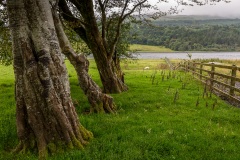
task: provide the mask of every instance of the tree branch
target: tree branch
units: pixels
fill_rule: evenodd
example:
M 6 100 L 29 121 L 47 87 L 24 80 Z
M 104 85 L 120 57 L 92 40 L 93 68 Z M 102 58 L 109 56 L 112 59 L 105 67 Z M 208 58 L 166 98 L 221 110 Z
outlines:
M 115 51 L 118 40 L 120 36 L 121 25 L 123 21 L 122 18 L 127 7 L 129 3 L 129 0 L 126 0 L 125 4 L 124 5 L 123 9 L 119 18 L 116 30 L 116 33 L 113 41 L 111 46 L 110 47 L 110 51 L 109 56 L 112 57 Z
M 104 0 L 103 4 L 105 9 L 106 9 L 107 5 L 109 1 L 110 0 Z
M 88 42 L 86 34 L 86 31 L 84 26 L 82 22 L 83 21 L 81 21 L 73 15 L 68 6 L 65 0 L 59 0 L 59 3 L 58 4 L 61 11 L 62 12 L 60 12 L 62 16 L 64 19 L 65 20 L 69 23 L 75 32 L 77 32 L 77 33 L 86 44 L 89 44 L 86 42 Z
M 140 2 L 135 5 L 128 13 L 123 16 L 122 17 L 121 21 L 123 21 L 129 16 L 136 10 L 136 8 L 140 6 L 146 2 L 148 1 L 146 0 L 144 0 Z
M 146 0 L 144 0 L 138 3 L 134 6 L 133 7 L 128 13 L 124 14 L 125 10 L 126 12 L 127 7 L 129 4 L 129 0 L 126 0 L 125 4 L 120 17 L 119 18 L 118 24 L 117 25 L 115 37 L 111 46 L 110 51 L 110 56 L 112 56 L 113 55 L 116 48 L 117 43 L 119 38 L 121 29 L 121 25 L 125 19 L 133 13 L 136 9 L 136 8 L 140 6 L 146 2 L 148 1 Z
M 102 37 L 104 46 L 107 50 L 108 45 L 107 47 L 106 34 L 106 24 L 107 26 L 106 22 L 107 24 L 106 19 L 107 19 L 106 15 L 105 11 L 106 13 L 105 7 L 101 0 L 98 0 L 99 5 L 101 10 L 102 16 L 102 21 L 101 19 L 102 23 Z M 104 2 L 106 2 L 105 0 Z

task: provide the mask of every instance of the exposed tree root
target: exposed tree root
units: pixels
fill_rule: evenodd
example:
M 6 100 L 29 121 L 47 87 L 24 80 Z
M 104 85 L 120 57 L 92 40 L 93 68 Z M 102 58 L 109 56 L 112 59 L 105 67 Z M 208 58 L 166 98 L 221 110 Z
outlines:
M 50 142 L 38 150 L 39 159 L 42 160 L 46 159 L 47 158 L 49 154 L 55 154 L 62 151 L 63 150 L 74 149 L 74 148 L 78 149 L 83 150 L 85 145 L 86 146 L 89 142 L 88 141 L 93 138 L 93 133 L 87 130 L 81 125 L 80 124 L 79 131 L 83 139 L 78 139 L 74 136 L 71 137 L 71 141 L 70 142 L 58 141 L 54 142 Z M 36 140 L 32 140 L 30 143 L 30 140 L 25 140 L 27 141 L 20 141 L 16 148 L 12 151 L 12 153 L 17 154 L 25 154 L 29 151 L 34 150 L 36 150 L 37 146 L 37 142 Z

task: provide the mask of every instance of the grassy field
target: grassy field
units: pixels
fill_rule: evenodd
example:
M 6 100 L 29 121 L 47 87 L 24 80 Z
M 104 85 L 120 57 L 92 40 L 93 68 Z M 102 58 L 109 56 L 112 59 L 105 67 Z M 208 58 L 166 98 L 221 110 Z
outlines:
M 137 44 L 134 44 L 130 45 L 130 50 L 134 50 L 138 52 L 172 52 L 174 51 L 168 48 L 166 48 L 163 46 L 157 46 L 143 45 Z
M 190 76 L 181 71 L 171 72 L 162 68 L 166 68 L 162 60 L 140 60 L 136 61 L 126 61 L 122 64 L 125 74 L 125 80 L 130 90 L 121 94 L 112 94 L 118 107 L 118 114 L 114 115 L 100 114 L 87 115 L 83 114 L 84 109 L 89 107 L 87 100 L 84 96 L 78 85 L 77 78 L 73 68 L 68 64 L 72 95 L 73 99 L 79 103 L 76 107 L 81 122 L 85 127 L 93 132 L 94 138 L 84 151 L 73 150 L 53 155 L 48 159 L 55 160 L 63 159 L 112 160 L 135 159 L 139 160 L 154 159 L 164 159 L 168 160 L 172 159 L 183 160 L 190 159 L 223 160 L 229 159 L 234 160 L 240 159 L 240 154 L 239 150 L 240 146 L 240 110 L 229 105 L 215 96 L 203 98 L 204 88 Z M 37 159 L 36 152 L 20 155 L 13 155 L 9 151 L 17 145 L 17 139 L 15 121 L 14 84 L 14 75 L 11 67 L 0 66 L 0 106 L 1 110 L 0 115 L 0 159 L 17 159 L 22 160 L 31 159 Z M 100 83 L 95 64 L 91 60 L 90 73 L 93 79 L 99 84 Z M 146 66 L 150 66 L 150 70 L 142 70 Z

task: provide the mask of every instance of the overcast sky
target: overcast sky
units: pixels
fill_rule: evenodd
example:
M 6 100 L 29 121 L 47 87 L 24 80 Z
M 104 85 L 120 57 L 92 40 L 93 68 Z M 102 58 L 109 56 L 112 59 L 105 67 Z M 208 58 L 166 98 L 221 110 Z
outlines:
M 229 0 L 231 1 L 230 3 L 220 2 L 216 3 L 216 5 L 212 5 L 198 6 L 196 5 L 192 7 L 190 6 L 182 6 L 181 8 L 185 9 L 179 14 L 184 15 L 207 15 L 220 16 L 236 18 L 240 18 L 240 0 Z M 169 0 L 169 2 L 168 4 L 164 3 L 161 3 L 161 8 L 169 8 L 169 6 L 173 6 L 177 3 L 174 3 L 174 0 Z M 153 1 L 155 0 L 151 0 Z

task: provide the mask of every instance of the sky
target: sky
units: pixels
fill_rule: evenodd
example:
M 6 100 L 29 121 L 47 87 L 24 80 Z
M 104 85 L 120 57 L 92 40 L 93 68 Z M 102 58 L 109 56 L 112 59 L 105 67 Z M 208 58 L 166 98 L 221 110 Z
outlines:
M 217 16 L 233 18 L 240 18 L 240 0 L 229 0 L 231 1 L 230 3 L 220 2 L 216 3 L 216 5 L 210 5 L 210 4 L 202 6 L 198 6 L 196 5 L 192 7 L 193 6 L 184 6 L 180 7 L 184 10 L 180 13 L 178 14 L 183 15 L 206 15 Z M 161 8 L 165 9 L 175 5 L 177 4 L 173 1 L 175 0 L 167 0 L 170 2 L 168 3 L 163 3 L 163 1 L 160 5 Z M 151 2 L 156 1 L 154 0 L 150 0 Z

